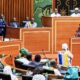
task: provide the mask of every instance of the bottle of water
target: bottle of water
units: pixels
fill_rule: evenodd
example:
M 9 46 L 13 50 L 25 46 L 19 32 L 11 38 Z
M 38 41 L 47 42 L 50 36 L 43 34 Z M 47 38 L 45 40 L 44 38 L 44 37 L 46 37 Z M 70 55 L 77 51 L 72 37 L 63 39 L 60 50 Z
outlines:
M 14 70 L 13 68 L 13 74 L 17 73 L 16 72 L 15 68 Z

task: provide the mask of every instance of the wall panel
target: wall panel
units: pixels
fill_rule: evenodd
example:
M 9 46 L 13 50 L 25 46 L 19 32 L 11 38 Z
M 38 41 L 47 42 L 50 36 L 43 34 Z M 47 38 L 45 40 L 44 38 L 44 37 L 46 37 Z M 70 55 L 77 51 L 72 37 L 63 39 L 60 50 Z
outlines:
M 53 11 L 55 8 L 56 0 L 53 0 L 52 5 Z
M 26 16 L 29 16 L 31 18 L 33 15 L 33 0 L 0 0 L 0 15 L 2 12 L 5 16 L 7 22 L 11 22 L 9 21 L 14 17 L 16 17 L 19 22 L 20 22 L 25 19 Z

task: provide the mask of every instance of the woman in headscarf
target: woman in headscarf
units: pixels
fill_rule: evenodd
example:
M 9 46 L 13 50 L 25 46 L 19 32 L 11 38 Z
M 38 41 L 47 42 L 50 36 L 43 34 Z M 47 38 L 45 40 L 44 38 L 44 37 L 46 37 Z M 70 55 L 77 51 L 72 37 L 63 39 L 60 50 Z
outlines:
M 8 74 L 11 76 L 11 80 L 18 80 L 18 78 L 14 75 L 13 74 L 10 66 L 5 66 L 3 70 L 3 73 Z

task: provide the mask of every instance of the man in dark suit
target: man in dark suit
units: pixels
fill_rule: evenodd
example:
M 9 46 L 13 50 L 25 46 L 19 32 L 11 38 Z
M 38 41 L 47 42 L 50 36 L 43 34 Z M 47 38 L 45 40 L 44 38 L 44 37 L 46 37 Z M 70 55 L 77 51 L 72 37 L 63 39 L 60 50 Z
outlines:
M 30 62 L 29 66 L 30 65 L 33 65 L 35 67 L 42 67 L 44 65 L 40 63 L 42 62 L 39 61 L 41 61 L 41 57 L 38 53 L 36 56 L 35 54 L 35 58 L 34 61 Z
M 1 14 L 0 17 L 0 36 L 6 37 L 5 36 L 6 32 L 6 23 L 5 18 L 3 14 Z

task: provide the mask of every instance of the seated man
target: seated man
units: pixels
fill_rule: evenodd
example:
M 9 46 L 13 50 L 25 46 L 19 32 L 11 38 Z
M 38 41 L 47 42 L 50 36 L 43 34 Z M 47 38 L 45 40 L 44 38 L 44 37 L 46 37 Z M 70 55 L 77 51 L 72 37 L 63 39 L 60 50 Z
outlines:
M 29 17 L 25 17 L 27 18 L 23 21 L 22 22 L 22 26 L 26 28 L 28 28 L 29 27 L 28 23 L 29 25 L 30 21 Z
M 57 64 L 53 59 L 50 63 L 51 69 L 54 70 L 54 74 L 57 75 L 61 75 L 60 71 L 58 69 Z
M 55 8 L 55 10 L 51 15 L 51 17 L 59 17 L 62 16 L 58 13 L 58 9 Z
M 80 8 L 75 8 L 74 11 L 75 12 L 70 15 L 73 17 L 79 17 L 80 16 L 79 9 Z
M 31 56 L 26 56 L 29 55 L 29 52 L 25 49 L 24 48 L 20 49 L 20 51 L 21 57 L 15 60 L 21 61 L 19 62 L 23 62 L 23 64 L 27 64 L 26 65 L 30 63 L 31 61 L 30 60 Z M 28 58 L 28 59 L 27 60 L 27 58 Z
M 41 61 L 41 57 L 38 53 L 36 56 L 35 54 L 35 58 L 34 61 L 30 62 L 30 65 L 32 65 L 36 67 L 41 67 L 42 65 L 40 61 Z
M 10 26 L 16 28 L 20 27 L 19 26 L 19 23 L 17 21 L 15 17 L 14 17 L 12 21 L 10 22 Z
M 31 24 L 30 22 L 29 27 L 34 28 L 38 27 L 37 26 L 37 24 L 34 20 L 34 18 L 31 19 Z

